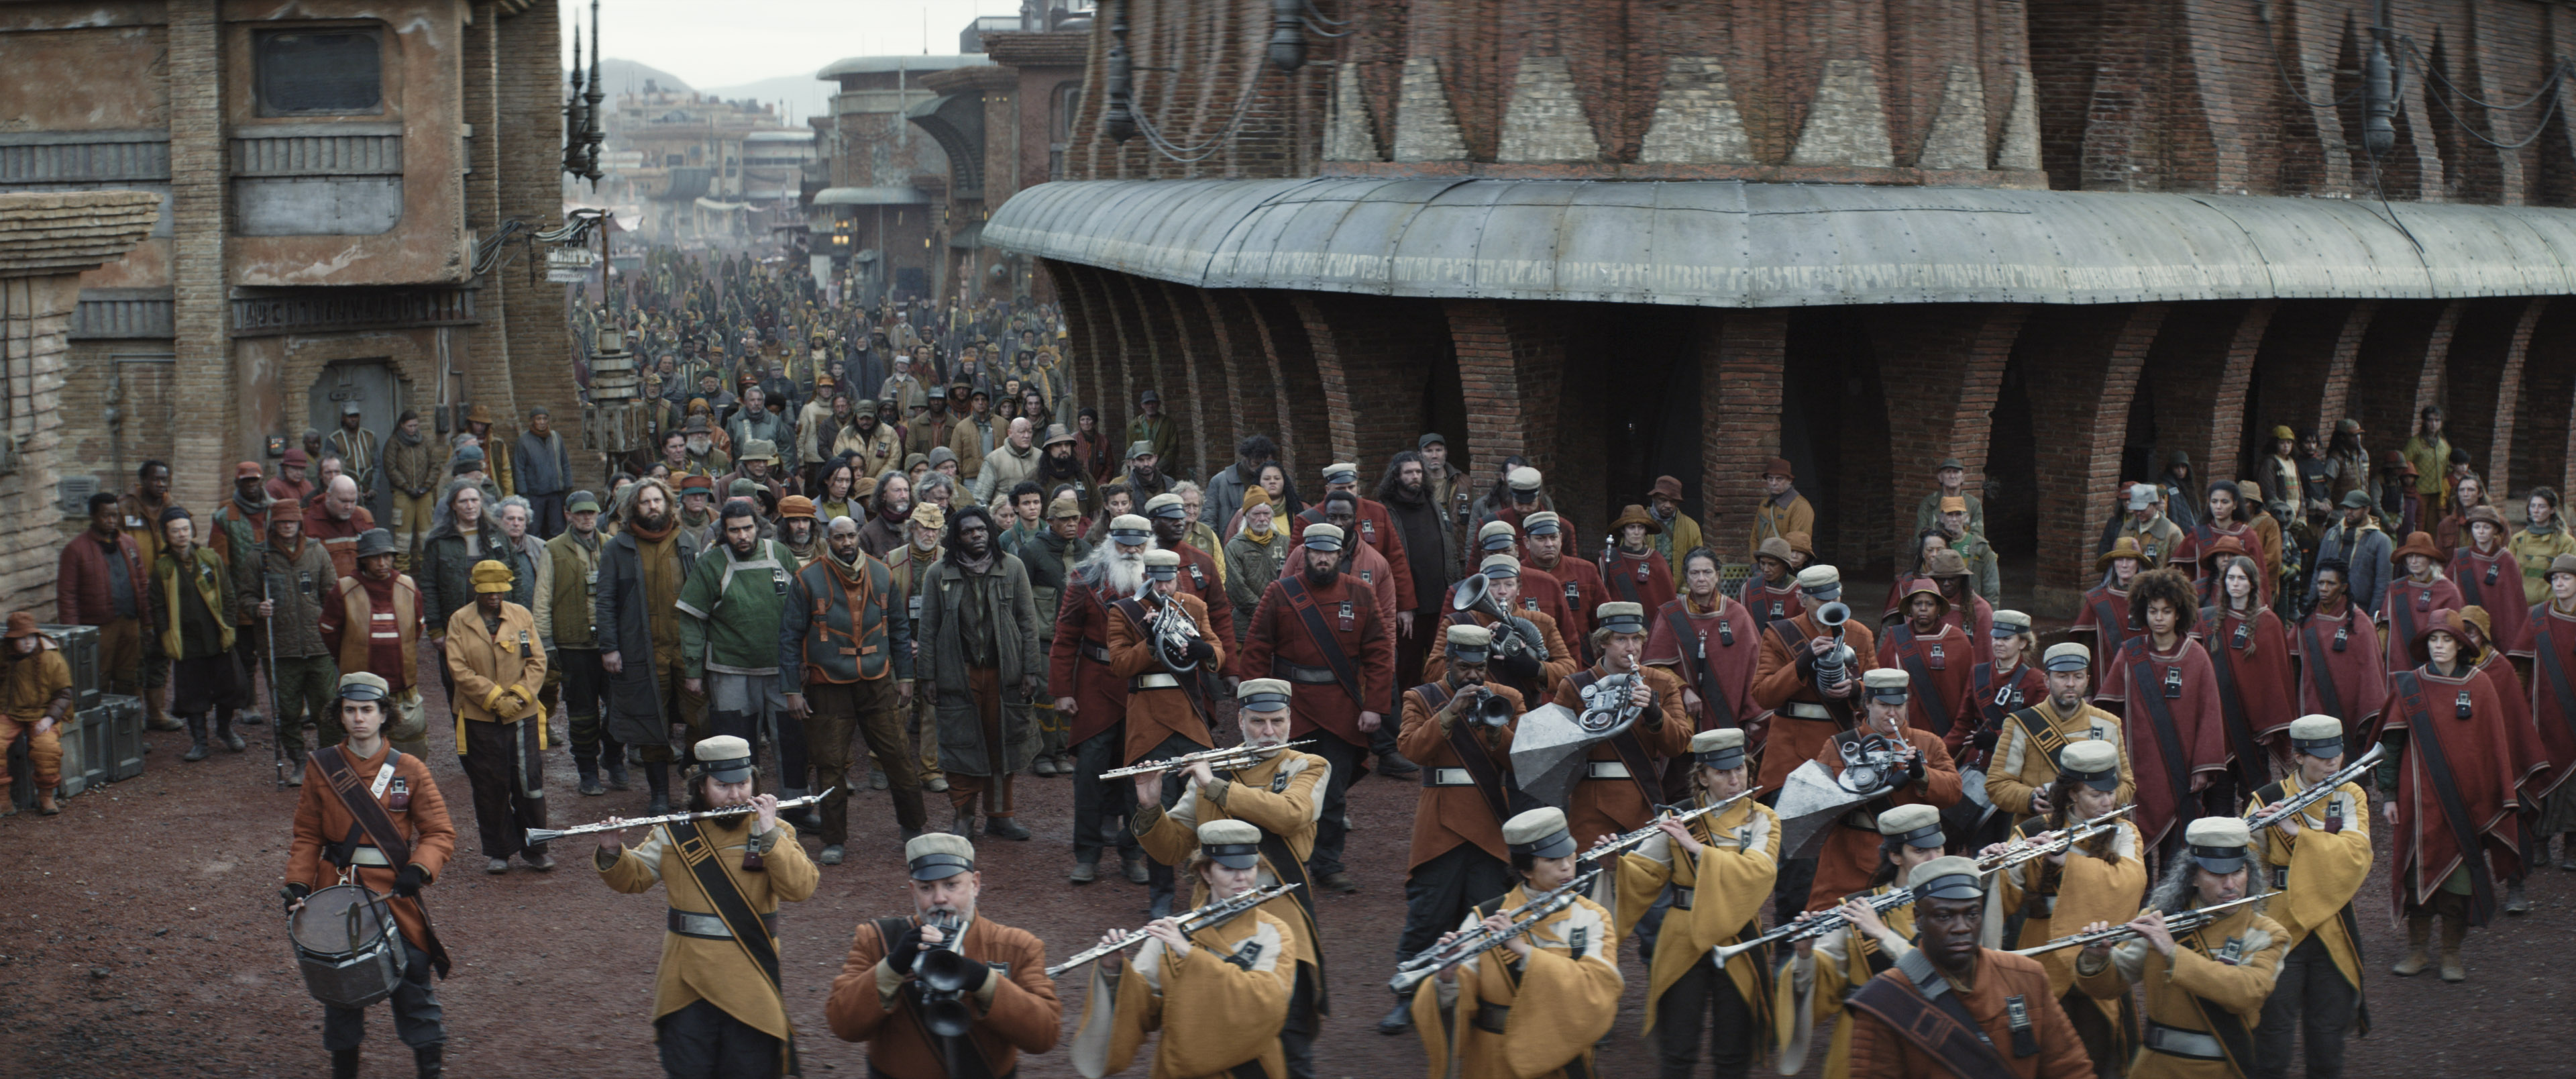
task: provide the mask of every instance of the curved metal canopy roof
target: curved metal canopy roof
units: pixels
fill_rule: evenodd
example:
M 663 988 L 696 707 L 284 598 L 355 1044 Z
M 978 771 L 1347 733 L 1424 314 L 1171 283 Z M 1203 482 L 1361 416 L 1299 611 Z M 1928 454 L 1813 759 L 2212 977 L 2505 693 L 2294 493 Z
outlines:
M 1393 295 L 1756 307 L 1937 302 L 2093 303 L 2260 298 L 2442 298 L 2576 293 L 2576 210 L 2476 205 L 2397 204 L 2393 217 L 2377 203 L 2327 199 L 1692 181 L 1687 182 L 1329 178 L 1324 179 L 1056 181 L 1020 191 L 991 217 L 982 234 L 988 246 L 1203 287 L 1314 290 Z
M 819 206 L 850 205 L 921 205 L 931 202 L 929 195 L 915 188 L 900 186 L 876 186 L 872 187 L 834 187 L 821 190 L 812 198 L 812 204 Z

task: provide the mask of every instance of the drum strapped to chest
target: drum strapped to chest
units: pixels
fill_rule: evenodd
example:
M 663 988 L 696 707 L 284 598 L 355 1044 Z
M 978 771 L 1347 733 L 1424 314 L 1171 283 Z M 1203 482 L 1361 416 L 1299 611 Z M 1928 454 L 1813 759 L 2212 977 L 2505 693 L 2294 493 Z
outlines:
M 290 936 L 308 992 L 316 999 L 333 1007 L 362 1008 L 390 997 L 400 981 L 406 957 L 387 899 L 360 885 L 342 884 L 314 891 L 290 918 Z

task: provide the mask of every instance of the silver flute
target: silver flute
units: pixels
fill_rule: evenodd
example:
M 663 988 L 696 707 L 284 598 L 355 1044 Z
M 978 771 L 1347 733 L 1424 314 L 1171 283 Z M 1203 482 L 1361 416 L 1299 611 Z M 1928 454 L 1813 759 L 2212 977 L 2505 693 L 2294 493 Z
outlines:
M 1241 745 L 1200 751 L 1173 758 L 1143 761 L 1131 766 L 1105 771 L 1098 776 L 1102 780 L 1127 777 L 1158 771 L 1175 771 L 1186 768 L 1195 763 L 1207 763 L 1211 769 L 1226 770 L 1250 767 L 1276 751 L 1312 744 L 1312 738 L 1270 746 Z
M 755 812 L 749 805 L 740 805 L 690 812 L 679 812 L 655 816 L 589 824 L 561 830 L 535 828 L 525 829 L 527 844 L 533 846 L 570 836 L 622 830 L 668 823 L 742 815 Z M 807 805 L 817 805 L 838 788 L 834 787 L 818 793 L 778 802 L 776 808 L 782 811 Z
M 1301 885 L 1293 882 L 1248 891 L 1226 899 L 1214 900 L 1180 917 L 1178 921 L 1180 931 L 1185 935 L 1224 925 L 1271 900 L 1285 895 Z M 1110 943 L 1099 944 L 1060 963 L 1046 968 L 1046 975 L 1052 978 L 1144 941 L 1150 936 L 1150 931 L 1140 929 Z

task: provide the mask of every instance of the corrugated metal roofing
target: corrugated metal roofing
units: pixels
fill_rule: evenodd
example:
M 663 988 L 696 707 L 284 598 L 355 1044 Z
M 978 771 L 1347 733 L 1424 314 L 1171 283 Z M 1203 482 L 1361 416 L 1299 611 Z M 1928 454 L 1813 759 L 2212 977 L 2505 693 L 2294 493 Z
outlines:
M 1568 300 L 1744 307 L 1945 302 L 2097 303 L 2260 298 L 2442 298 L 2576 293 L 2576 210 L 2478 205 L 2395 204 L 2327 199 L 1692 181 L 1686 182 L 1331 178 L 1295 180 L 1062 181 L 1021 190 L 991 217 L 982 234 L 986 245 L 1202 287 L 1295 289 L 1412 296 Z

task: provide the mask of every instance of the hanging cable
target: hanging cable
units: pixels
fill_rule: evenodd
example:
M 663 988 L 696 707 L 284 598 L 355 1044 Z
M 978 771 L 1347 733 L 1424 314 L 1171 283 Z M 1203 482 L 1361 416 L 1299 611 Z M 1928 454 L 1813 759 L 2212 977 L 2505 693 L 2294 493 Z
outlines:
M 2461 89 L 2425 56 L 2420 46 L 2410 37 L 2398 34 L 2397 39 L 2431 82 L 2438 83 L 2471 104 L 2492 111 L 2520 111 L 2550 95 L 2565 76 L 2569 65 L 2563 60 L 2555 64 L 2540 88 L 2520 102 L 2506 106 L 2486 101 Z
M 1318 23 L 1333 27 L 1346 27 L 1357 21 L 1356 19 L 1335 20 L 1323 13 L 1315 0 L 1302 0 L 1305 16 L 1310 23 Z

